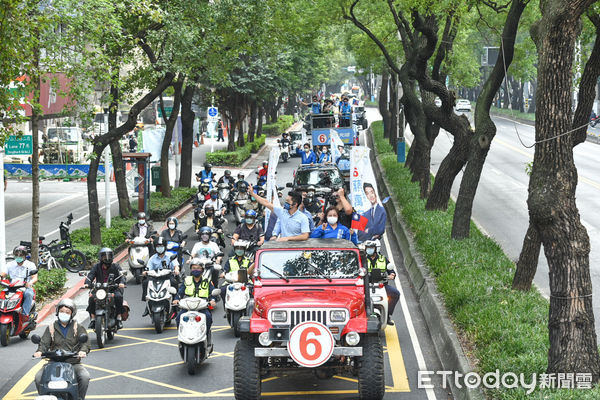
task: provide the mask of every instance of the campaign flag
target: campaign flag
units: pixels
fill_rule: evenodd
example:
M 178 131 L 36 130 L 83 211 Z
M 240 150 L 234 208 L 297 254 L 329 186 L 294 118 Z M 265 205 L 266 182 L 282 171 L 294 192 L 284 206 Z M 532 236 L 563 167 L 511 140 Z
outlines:
M 352 216 L 351 229 L 362 231 L 364 231 L 368 222 L 367 218 L 355 212 L 354 212 Z
M 276 173 L 277 164 L 278 164 L 281 151 L 280 146 L 272 146 L 269 156 L 269 162 L 267 174 L 266 191 L 266 199 L 272 203 L 276 206 L 279 206 L 279 199 L 277 194 Z M 265 210 L 265 224 L 264 228 L 266 232 L 267 225 L 270 215 L 270 211 L 267 207 Z
M 339 146 L 344 146 L 344 144 L 340 138 L 336 130 L 332 129 L 330 131 L 330 145 L 331 149 L 332 159 L 334 163 L 341 155 L 341 153 L 338 147 Z
M 373 187 L 374 193 L 377 194 L 377 186 L 369 156 L 370 148 L 363 146 L 352 146 L 350 153 L 350 189 L 351 195 L 350 199 L 352 205 L 356 211 L 362 214 L 371 208 L 371 204 L 364 191 L 365 185 Z M 379 199 L 377 203 L 381 204 Z
M 354 98 L 352 104 L 352 105 L 357 106 L 359 105 L 359 100 L 356 98 Z

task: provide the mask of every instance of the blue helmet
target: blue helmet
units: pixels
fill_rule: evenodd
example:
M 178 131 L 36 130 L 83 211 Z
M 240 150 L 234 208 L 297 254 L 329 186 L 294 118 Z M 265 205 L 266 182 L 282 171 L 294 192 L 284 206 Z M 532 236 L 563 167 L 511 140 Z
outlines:
M 252 218 L 257 218 L 257 214 L 255 210 L 251 209 L 245 211 L 245 217 Z

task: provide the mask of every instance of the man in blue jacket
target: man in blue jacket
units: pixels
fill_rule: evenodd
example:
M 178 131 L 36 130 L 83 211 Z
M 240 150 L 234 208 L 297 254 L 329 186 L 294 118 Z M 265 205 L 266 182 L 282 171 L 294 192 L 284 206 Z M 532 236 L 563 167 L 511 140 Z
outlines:
M 377 195 L 372 184 L 368 183 L 363 183 L 363 189 L 367 197 L 371 204 L 371 208 L 361 215 L 368 219 L 368 221 L 364 231 L 358 231 L 358 240 L 361 242 L 377 239 L 381 237 L 385 231 L 385 228 L 387 217 L 386 211 L 382 205 L 378 204 Z
M 316 155 L 310 148 L 310 147 L 309 143 L 305 143 L 302 151 L 299 146 L 296 148 L 296 152 L 301 158 L 301 164 L 312 164 L 317 163 L 317 159 Z

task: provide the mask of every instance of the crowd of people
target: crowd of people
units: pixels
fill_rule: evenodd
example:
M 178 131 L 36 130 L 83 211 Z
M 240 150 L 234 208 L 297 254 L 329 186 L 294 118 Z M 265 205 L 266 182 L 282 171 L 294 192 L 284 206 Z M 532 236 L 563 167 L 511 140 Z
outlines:
M 311 102 L 307 103 L 303 101 L 299 102 L 303 105 L 308 107 L 313 119 L 313 127 L 318 128 L 335 127 L 336 121 L 335 116 L 338 115 L 338 127 L 351 127 L 352 107 L 348 96 L 337 97 L 334 99 L 325 99 L 321 101 L 318 96 L 314 95 Z

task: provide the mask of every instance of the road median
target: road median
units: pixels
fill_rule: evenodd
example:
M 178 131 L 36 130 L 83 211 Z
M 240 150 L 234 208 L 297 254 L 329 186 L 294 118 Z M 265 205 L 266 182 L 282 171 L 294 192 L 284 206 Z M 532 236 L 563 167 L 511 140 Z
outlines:
M 598 398 L 599 390 L 562 390 L 540 389 L 547 365 L 548 339 L 548 302 L 534 289 L 527 292 L 512 291 L 511 285 L 515 265 L 503 252 L 499 245 L 472 225 L 470 238 L 460 241 L 451 240 L 450 235 L 455 203 L 450 203 L 447 211 L 428 211 L 424 209 L 425 201 L 419 198 L 419 185 L 412 182 L 408 169 L 396 161 L 396 157 L 383 135 L 381 122 L 375 122 L 367 135 L 372 152 L 372 162 L 381 196 L 392 196 L 385 206 L 392 226 L 392 234 L 399 244 L 403 254 L 405 267 L 421 307 L 438 356 L 445 371 L 453 371 L 445 378 L 456 399 L 523 399 L 527 398 L 564 399 Z M 484 385 L 466 385 L 459 379 L 457 373 L 483 377 L 487 374 L 523 378 L 529 383 L 536 377 L 535 391 L 531 393 L 526 385 L 501 382 L 495 387 Z M 554 387 L 559 387 L 555 376 Z

